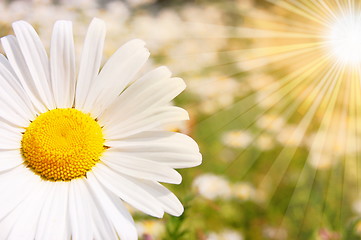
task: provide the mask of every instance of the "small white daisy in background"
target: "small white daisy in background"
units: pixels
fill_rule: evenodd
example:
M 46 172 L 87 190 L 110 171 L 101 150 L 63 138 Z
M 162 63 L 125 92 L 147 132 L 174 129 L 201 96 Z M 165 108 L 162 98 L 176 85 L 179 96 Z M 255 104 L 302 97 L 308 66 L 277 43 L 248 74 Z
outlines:
M 286 229 L 281 227 L 267 226 L 266 225 L 263 229 L 263 234 L 266 239 L 283 240 L 288 239 L 288 234 Z
M 138 238 L 132 217 L 124 206 L 123 201 L 151 216 L 162 217 L 165 212 L 177 216 L 182 215 L 183 207 L 176 196 L 158 182 L 179 184 L 183 177 L 173 168 L 185 168 L 199 165 L 202 159 L 197 145 L 189 136 L 164 130 L 163 126 L 169 123 L 188 119 L 188 114 L 184 109 L 169 105 L 172 99 L 185 89 L 185 85 L 181 78 L 172 78 L 169 70 L 164 67 L 157 68 L 137 80 L 133 78 L 150 56 L 142 40 L 132 40 L 121 47 L 106 63 L 99 72 L 105 35 L 105 25 L 100 19 L 94 19 L 90 25 L 85 40 L 78 72 L 75 65 L 75 54 L 71 21 L 56 21 L 53 31 L 49 58 L 35 30 L 27 22 L 19 21 L 13 24 L 15 36 L 5 36 L 1 40 L 6 56 L 0 55 L 0 110 L 0 189 L 2 197 L 0 201 L 0 239 L 107 239 L 133 240 Z
M 272 135 L 266 133 L 262 133 L 256 140 L 256 145 L 259 149 L 263 151 L 267 151 L 273 149 L 275 146 L 275 141 Z
M 308 158 L 308 162 L 314 169 L 323 170 L 327 170 L 334 166 L 335 165 L 340 162 L 340 157 L 334 154 L 329 152 L 319 151 L 310 151 L 310 153 Z
M 198 193 L 205 198 L 211 200 L 217 199 L 218 198 L 227 199 L 231 197 L 231 188 L 230 184 L 227 179 L 226 179 L 222 176 L 220 176 L 212 174 L 205 174 L 198 176 L 193 182 L 193 187 L 197 193 Z
M 245 201 L 251 200 L 255 199 L 256 195 L 256 190 L 253 185 L 247 182 L 237 182 L 232 185 L 232 195 L 238 199 Z
M 231 131 L 225 132 L 222 136 L 222 140 L 223 144 L 229 147 L 238 148 L 245 148 L 250 145 L 253 140 L 253 135 L 249 132 L 245 130 L 233 130 Z
M 233 230 L 228 229 L 223 231 L 219 233 L 217 233 L 213 232 L 209 233 L 206 239 L 209 240 L 242 240 L 244 239 L 242 234 L 240 232 Z
M 298 147 L 303 145 L 304 143 L 304 137 L 305 133 L 304 129 L 303 129 L 298 126 L 291 124 L 287 125 L 285 125 L 280 131 L 276 137 L 279 143 L 285 146 L 292 147 L 296 146 Z
M 135 222 L 138 233 L 139 236 L 143 236 L 143 238 L 147 239 L 147 237 L 151 239 L 160 239 L 161 235 L 165 232 L 165 226 L 163 222 L 158 220 L 147 220 L 140 222 Z
M 201 101 L 200 110 L 207 114 L 213 114 L 222 109 L 230 105 L 234 102 L 236 97 L 243 94 L 239 90 L 240 83 L 236 80 L 232 78 L 228 78 L 217 76 L 218 77 L 207 78 L 203 78 L 195 80 L 189 83 L 190 89 L 198 96 Z
M 268 132 L 277 133 L 281 130 L 282 130 L 286 123 L 284 118 L 281 116 L 273 114 L 265 114 L 261 116 L 260 116 L 257 121 L 256 123 L 259 128 L 267 130 Z
M 358 198 L 354 201 L 352 205 L 352 210 L 353 208 L 354 213 L 360 216 L 361 216 L 361 199 L 360 197 Z

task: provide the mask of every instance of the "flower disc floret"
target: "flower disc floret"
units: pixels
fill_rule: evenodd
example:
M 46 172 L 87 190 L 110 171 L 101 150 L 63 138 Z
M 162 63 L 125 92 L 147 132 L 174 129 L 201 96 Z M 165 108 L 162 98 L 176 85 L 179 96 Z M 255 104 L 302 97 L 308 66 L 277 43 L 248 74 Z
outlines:
M 43 178 L 47 180 L 56 181 L 69 181 L 75 178 L 83 177 L 98 161 L 105 148 L 103 135 L 101 126 L 90 116 L 76 109 L 69 108 L 67 109 L 55 109 L 41 114 L 27 127 L 22 139 L 22 152 L 26 165 Z

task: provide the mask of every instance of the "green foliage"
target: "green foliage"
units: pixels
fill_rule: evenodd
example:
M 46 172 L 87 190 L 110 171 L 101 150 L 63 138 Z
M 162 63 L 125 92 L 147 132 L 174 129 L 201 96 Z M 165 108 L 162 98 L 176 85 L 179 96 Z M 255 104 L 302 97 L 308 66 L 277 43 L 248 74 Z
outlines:
M 185 228 L 184 224 L 187 217 L 188 210 L 190 207 L 190 203 L 193 198 L 193 196 L 189 196 L 185 198 L 184 198 L 183 202 L 184 208 L 184 212 L 181 216 L 177 217 L 171 216 L 167 216 L 166 221 L 166 229 L 164 237 L 163 235 L 163 240 L 170 240 L 168 239 L 177 240 L 184 240 L 189 239 L 189 230 L 185 229 Z

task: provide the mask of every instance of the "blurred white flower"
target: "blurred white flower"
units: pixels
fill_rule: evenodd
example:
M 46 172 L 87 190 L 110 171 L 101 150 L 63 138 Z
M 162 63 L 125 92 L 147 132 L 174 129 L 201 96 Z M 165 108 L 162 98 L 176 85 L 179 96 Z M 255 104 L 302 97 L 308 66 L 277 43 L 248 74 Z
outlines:
M 255 8 L 255 0 L 237 0 L 237 4 L 240 11 L 247 11 L 247 13 L 250 9 L 251 10 Z
M 256 141 L 256 145 L 260 150 L 265 151 L 272 149 L 275 145 L 275 140 L 271 135 L 262 133 L 264 134 L 259 135 Z
M 163 222 L 160 220 L 143 220 L 145 221 L 137 222 L 135 224 L 138 234 L 138 236 L 148 235 L 152 238 L 150 239 L 159 239 L 162 234 L 163 234 L 165 230 L 165 226 Z
M 252 134 L 247 131 L 241 130 L 232 130 L 234 131 L 230 131 L 223 133 L 222 137 L 222 141 L 224 145 L 235 148 L 244 148 L 248 146 L 252 142 L 253 138 Z
M 281 129 L 276 137 L 279 142 L 283 145 L 288 146 L 293 146 L 297 147 L 302 146 L 305 140 L 305 132 L 299 126 L 295 125 L 286 125 Z
M 59 3 L 62 5 L 66 6 L 70 8 L 70 7 L 75 8 L 84 8 L 82 9 L 89 8 L 97 8 L 98 6 L 98 1 L 96 0 L 59 0 Z
M 335 154 L 331 152 L 319 151 L 313 151 L 311 150 L 309 154 L 308 161 L 309 164 L 314 168 L 320 170 L 324 169 L 328 169 L 338 163 L 339 157 L 335 155 Z
M 361 198 L 357 198 L 359 199 L 356 199 L 352 205 L 352 208 L 354 212 L 358 215 L 361 215 Z
M 206 240 L 242 240 L 244 239 L 242 234 L 240 232 L 233 230 L 225 230 L 219 233 L 212 232 L 207 235 Z
M 222 198 L 226 199 L 230 197 L 231 195 L 231 190 L 230 183 L 222 176 L 215 175 L 211 174 L 204 174 L 195 178 L 193 182 L 193 188 L 202 196 L 208 199 L 213 200 L 217 198 Z
M 223 12 L 218 10 L 220 9 L 213 5 L 208 5 L 204 6 L 196 5 L 188 4 L 190 5 L 187 5 L 181 9 L 181 14 L 185 21 L 192 22 L 196 22 L 208 24 L 218 24 L 223 21 Z M 217 29 L 216 27 L 215 30 L 219 36 L 223 36 L 224 35 L 220 33 L 225 33 L 225 28 L 224 27 Z M 197 29 L 203 34 L 205 33 L 202 31 L 208 31 L 205 27 Z
M 356 139 L 360 136 L 356 136 L 350 129 L 340 131 L 339 125 L 330 125 L 332 126 L 324 130 L 318 130 L 317 132 L 311 133 L 307 140 L 306 146 L 312 151 L 321 152 L 332 153 L 332 155 L 337 157 L 342 156 L 349 154 L 350 155 L 355 153 L 359 150 L 356 144 L 357 142 L 361 142 L 361 139 Z
M 247 82 L 252 89 L 255 90 L 255 91 L 264 89 L 268 87 L 273 83 L 275 82 L 275 80 L 272 76 L 264 74 L 265 73 L 254 73 L 246 78 Z
M 260 116 L 257 121 L 256 123 L 258 127 L 266 130 L 272 132 L 279 132 L 285 125 L 285 121 L 283 117 L 279 115 L 273 114 L 265 114 L 261 116 Z
M 280 240 L 286 240 L 288 235 L 287 230 L 281 227 L 266 226 L 263 230 L 263 234 L 265 238 L 269 239 Z
M 125 0 L 130 6 L 134 7 L 138 7 L 146 4 L 150 4 L 156 2 L 156 0 Z
M 163 49 L 167 49 L 184 37 L 184 25 L 179 16 L 174 11 L 166 10 L 161 10 L 158 14 L 154 16 L 146 14 L 139 15 L 130 23 L 130 27 L 135 35 L 144 39 L 146 39 L 149 44 L 149 48 L 153 51 L 159 52 Z
M 245 201 L 250 200 L 254 200 L 256 196 L 256 191 L 254 187 L 250 183 L 246 182 L 237 182 L 239 183 L 234 183 L 232 186 L 232 195 L 238 199 Z
M 212 77 L 213 78 L 199 79 L 189 82 L 189 90 L 196 94 L 201 100 L 200 110 L 207 114 L 211 114 L 221 109 L 232 105 L 236 96 L 238 96 L 239 92 L 239 84 L 236 80 L 232 78 Z
M 256 101 L 258 105 L 259 106 L 265 109 L 268 109 L 273 107 L 282 100 L 282 96 L 280 96 L 280 91 L 269 90 L 267 89 L 265 90 L 261 90 L 256 92 Z

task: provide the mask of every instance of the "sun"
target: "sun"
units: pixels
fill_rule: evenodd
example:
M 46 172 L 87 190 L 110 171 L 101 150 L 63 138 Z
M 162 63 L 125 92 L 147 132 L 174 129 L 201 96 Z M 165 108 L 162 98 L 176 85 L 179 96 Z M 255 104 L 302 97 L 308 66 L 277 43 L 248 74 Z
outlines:
M 343 14 L 331 21 L 325 35 L 325 43 L 334 58 L 342 63 L 349 65 L 357 65 L 361 63 L 361 12 L 357 13 L 356 12 L 352 13 L 349 13 L 346 15 Z

